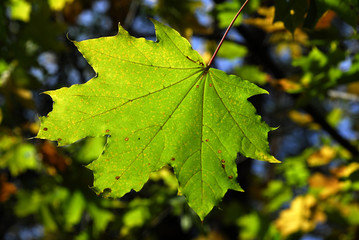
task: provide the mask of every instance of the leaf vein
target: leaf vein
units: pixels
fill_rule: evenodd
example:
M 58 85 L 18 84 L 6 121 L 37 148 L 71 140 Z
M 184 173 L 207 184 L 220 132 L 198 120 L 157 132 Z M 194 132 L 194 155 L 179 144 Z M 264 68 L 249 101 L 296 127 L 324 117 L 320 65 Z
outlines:
M 156 137 L 163 128 L 171 118 L 173 115 L 177 110 L 184 100 L 188 95 L 191 90 L 197 82 L 199 80 L 196 80 L 189 89 L 174 109 L 161 126 L 162 127 L 159 127 L 158 131 L 154 134 L 150 140 L 138 155 L 132 160 L 130 164 L 126 169 L 124 172 L 128 170 L 130 166 L 134 163 L 141 154 L 143 154 L 143 153 Z M 194 74 L 190 76 L 194 76 L 196 74 Z M 187 80 L 189 78 L 188 76 Z M 122 176 L 124 173 L 121 175 Z
M 89 51 L 92 51 L 110 58 L 116 59 L 120 61 L 127 62 L 132 64 L 144 66 L 151 67 L 167 69 L 182 70 L 196 69 L 201 68 L 202 70 L 202 66 L 194 67 L 182 67 L 160 66 L 151 64 L 147 64 L 139 62 L 137 62 L 114 56 L 111 55 L 103 52 L 101 52 L 92 48 L 88 48 Z
M 74 125 L 80 122 L 81 122 L 97 117 L 101 115 L 106 114 L 110 112 L 118 109 L 132 102 L 146 97 L 150 95 L 155 94 L 162 91 L 167 89 L 178 84 L 179 84 L 184 81 L 191 77 L 200 72 L 201 71 L 197 71 L 192 74 L 176 82 L 171 85 L 163 87 L 163 88 L 138 97 L 116 106 L 103 112 L 98 113 L 89 117 L 85 119 L 82 119 L 73 123 L 72 125 Z M 182 102 L 187 95 L 190 90 L 189 90 L 181 101 Z M 71 127 L 68 124 L 67 128 Z M 179 104 L 175 107 L 178 108 Z
M 218 92 L 216 88 L 216 86 L 214 86 L 214 89 L 221 102 L 228 112 L 230 116 L 234 122 L 240 130 L 244 136 L 254 147 L 258 149 L 257 147 L 250 139 L 246 134 L 244 131 L 237 122 L 231 112 L 228 108 L 226 104 L 223 101 Z M 215 85 L 215 82 L 212 83 Z

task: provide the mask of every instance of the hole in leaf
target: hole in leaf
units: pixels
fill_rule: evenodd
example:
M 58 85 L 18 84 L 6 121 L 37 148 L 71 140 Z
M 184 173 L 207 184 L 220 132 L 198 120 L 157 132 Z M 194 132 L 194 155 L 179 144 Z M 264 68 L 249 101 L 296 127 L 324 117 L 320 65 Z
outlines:
M 104 197 L 105 198 L 109 197 L 109 196 L 112 191 L 110 188 L 105 188 L 101 194 L 100 192 L 100 196 Z

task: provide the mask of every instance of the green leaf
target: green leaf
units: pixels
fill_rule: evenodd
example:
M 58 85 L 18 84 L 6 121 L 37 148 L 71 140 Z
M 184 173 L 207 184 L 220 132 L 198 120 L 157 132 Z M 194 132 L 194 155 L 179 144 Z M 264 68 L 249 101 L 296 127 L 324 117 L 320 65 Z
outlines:
M 36 153 L 36 149 L 33 145 L 28 143 L 24 143 L 20 137 L 16 136 L 7 135 L 7 132 L 1 131 L 2 136 L 0 138 L 0 169 L 7 168 L 10 172 L 12 176 L 17 176 L 29 170 L 38 170 L 40 167 L 37 157 Z
M 91 216 L 93 220 L 93 234 L 94 236 L 98 236 L 99 234 L 105 230 L 108 225 L 114 218 L 114 214 L 110 211 L 109 210 L 98 207 L 97 205 L 92 202 L 91 201 L 88 205 L 88 211 Z
M 245 76 L 253 83 L 260 85 L 264 85 L 267 81 L 267 77 L 266 73 L 265 73 L 258 68 L 258 66 L 252 65 L 246 65 L 239 67 L 235 68 L 235 74 L 240 77 L 245 77 Z
M 74 153 L 76 157 L 76 160 L 82 164 L 88 164 L 99 157 L 103 150 L 103 147 L 105 143 L 105 139 L 103 138 L 88 138 L 84 143 L 80 149 L 76 149 L 76 153 Z
M 82 215 L 84 210 L 86 206 L 86 200 L 82 193 L 78 190 L 76 190 L 71 196 L 68 200 L 68 201 L 64 210 L 65 225 L 65 229 L 69 230 L 73 228 L 74 225 L 78 224 L 81 220 Z
M 304 88 L 302 89 L 306 95 L 303 100 L 306 101 L 309 99 L 308 94 L 311 97 L 316 97 L 323 96 L 327 90 L 336 86 L 340 84 L 348 83 L 352 81 L 357 81 L 358 72 L 355 68 L 354 70 L 345 72 L 341 69 L 340 65 L 349 55 L 336 46 L 338 45 L 333 42 L 328 52 L 323 52 L 317 48 L 312 49 L 308 56 L 304 56 L 292 61 L 293 66 L 302 68 L 303 74 L 301 79 L 301 83 Z M 353 63 L 356 61 L 354 59 Z
M 224 1 L 220 3 L 215 4 L 215 9 L 213 10 L 217 13 L 216 17 L 218 21 L 218 26 L 221 28 L 227 28 L 230 23 L 240 7 L 244 4 L 245 0 L 237 0 L 233 1 Z M 257 11 L 260 6 L 260 0 L 251 0 L 253 1 L 249 1 L 245 8 L 244 7 L 243 12 L 250 13 Z M 234 23 L 234 26 L 239 26 L 242 20 L 242 15 L 239 15 L 237 19 Z
M 237 170 L 235 161 L 238 151 L 244 156 L 270 162 L 278 162 L 269 152 L 267 136 L 271 128 L 265 124 L 247 99 L 253 95 L 266 93 L 266 91 L 249 82 L 215 69 L 208 69 L 199 54 L 191 48 L 190 44 L 174 30 L 153 20 L 157 34 L 156 42 L 130 36 L 123 28 L 119 27 L 119 32 L 117 36 L 88 40 L 74 43 L 96 72 L 97 76 L 84 84 L 47 92 L 54 101 L 53 111 L 46 117 L 41 117 L 41 127 L 37 137 L 58 141 L 60 146 L 72 143 L 86 137 L 108 136 L 105 149 L 101 156 L 88 166 L 94 173 L 94 189 L 97 194 L 105 193 L 109 197 L 121 197 L 132 189 L 139 191 L 147 181 L 151 172 L 157 171 L 166 164 L 172 166 L 179 182 L 179 191 L 186 196 L 188 203 L 198 214 L 202 220 L 220 200 L 229 189 L 242 191 L 236 180 Z
M 260 231 L 261 223 L 261 219 L 257 212 L 252 212 L 252 213 L 245 215 L 238 219 L 237 223 L 240 227 L 241 228 L 240 235 L 240 239 L 254 239 L 259 235 Z
M 150 201 L 147 199 L 134 199 L 130 204 L 129 206 L 130 210 L 126 212 L 123 216 L 123 222 L 125 226 L 125 227 L 130 229 L 136 227 L 140 227 L 142 226 L 150 219 L 151 215 L 149 205 L 150 207 Z
M 310 177 L 310 173 L 308 168 L 306 162 L 310 155 L 314 153 L 314 149 L 312 148 L 308 148 L 303 151 L 300 155 L 296 156 L 287 157 L 283 163 L 283 164 L 278 167 L 277 171 L 283 174 L 285 178 L 286 182 L 287 185 L 292 186 L 303 187 L 307 185 L 308 183 L 308 178 Z
M 292 192 L 291 188 L 285 185 L 282 181 L 278 180 L 274 180 L 270 181 L 267 188 L 263 191 L 263 195 L 268 199 L 267 203 L 266 208 L 269 212 L 273 212 L 278 210 L 284 203 L 289 202 L 292 198 L 293 193 Z
M 235 42 L 224 41 L 221 47 L 221 51 L 219 51 L 217 56 L 229 59 L 233 59 L 241 57 L 244 57 L 247 53 L 247 48 L 244 46 L 234 43 Z
M 240 7 L 240 4 L 241 3 L 232 1 L 233 2 L 226 2 L 216 5 L 216 11 L 218 12 L 217 17 L 219 23 L 218 24 L 220 28 L 227 28 L 233 18 Z M 243 16 L 239 15 L 236 21 L 233 25 L 237 27 L 240 23 L 242 19 L 242 17 Z

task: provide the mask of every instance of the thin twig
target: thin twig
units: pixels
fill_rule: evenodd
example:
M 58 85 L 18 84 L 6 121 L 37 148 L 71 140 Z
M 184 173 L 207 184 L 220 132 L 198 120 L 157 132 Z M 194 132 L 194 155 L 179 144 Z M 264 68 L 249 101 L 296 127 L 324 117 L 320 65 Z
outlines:
M 241 7 L 235 16 L 226 30 L 220 42 L 217 47 L 208 64 L 207 65 L 208 69 L 210 67 L 221 46 L 222 45 L 224 40 L 228 33 L 231 28 L 239 15 L 245 6 L 249 1 L 250 0 L 246 0 Z

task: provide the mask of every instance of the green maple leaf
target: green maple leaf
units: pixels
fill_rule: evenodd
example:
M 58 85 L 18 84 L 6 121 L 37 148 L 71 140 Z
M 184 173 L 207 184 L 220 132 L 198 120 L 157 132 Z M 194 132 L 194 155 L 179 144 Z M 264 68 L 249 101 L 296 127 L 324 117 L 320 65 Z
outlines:
M 189 204 L 198 214 L 202 220 L 220 200 L 229 189 L 242 191 L 236 180 L 237 172 L 235 161 L 238 151 L 244 156 L 271 162 L 278 162 L 269 152 L 267 136 L 271 128 L 265 124 L 247 99 L 253 95 L 266 93 L 266 91 L 249 82 L 215 69 L 208 68 L 198 53 L 192 49 L 188 41 L 180 36 L 176 31 L 153 20 L 156 30 L 157 42 L 131 37 L 123 28 L 119 27 L 119 35 L 77 42 L 73 42 L 98 74 L 86 83 L 48 92 L 54 102 L 53 111 L 41 119 L 41 127 L 37 137 L 57 141 L 62 145 L 69 144 L 86 137 L 109 136 L 102 155 L 88 166 L 94 173 L 94 189 L 98 194 L 105 193 L 109 197 L 121 197 L 132 189 L 139 191 L 147 181 L 150 173 L 158 170 L 166 164 L 172 166 L 179 182 L 179 191 L 185 195 Z

